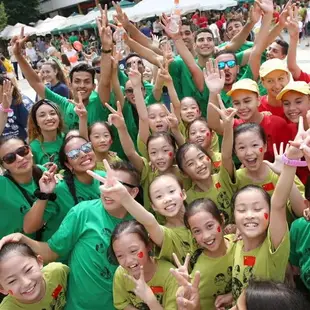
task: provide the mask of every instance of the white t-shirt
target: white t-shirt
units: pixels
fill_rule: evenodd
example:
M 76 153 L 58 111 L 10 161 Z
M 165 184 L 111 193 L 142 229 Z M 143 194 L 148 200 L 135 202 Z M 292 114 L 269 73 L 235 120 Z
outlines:
M 303 22 L 302 21 L 298 21 L 298 24 L 299 32 L 302 32 L 303 30 Z
M 154 23 L 153 21 L 153 33 L 157 34 L 158 33 L 162 31 L 163 29 L 163 28 L 160 23 L 155 21 Z
M 8 52 L 10 57 L 10 61 L 13 62 L 17 62 L 17 61 L 13 53 L 13 47 L 12 46 L 8 46 Z
M 219 38 L 220 36 L 218 26 L 214 23 L 212 23 L 209 27 L 210 30 L 212 31 L 214 38 Z
M 38 61 L 38 57 L 36 52 L 34 48 L 26 48 L 26 56 L 30 58 L 29 59 L 33 62 L 34 62 Z
M 307 9 L 306 22 L 310 22 L 310 7 Z

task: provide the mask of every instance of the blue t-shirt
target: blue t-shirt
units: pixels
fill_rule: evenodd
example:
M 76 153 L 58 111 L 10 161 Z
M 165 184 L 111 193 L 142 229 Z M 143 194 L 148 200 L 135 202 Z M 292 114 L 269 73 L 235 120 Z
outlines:
M 64 97 L 69 98 L 69 89 L 66 84 L 59 82 L 56 85 L 52 86 L 50 84 L 49 88 L 54 92 Z
M 146 36 L 149 37 L 151 37 L 151 29 L 148 27 L 144 27 L 139 30 Z

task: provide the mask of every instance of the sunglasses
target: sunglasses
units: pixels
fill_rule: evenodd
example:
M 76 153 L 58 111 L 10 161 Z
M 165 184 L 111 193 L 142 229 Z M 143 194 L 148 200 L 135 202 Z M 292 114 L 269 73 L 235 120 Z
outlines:
M 1 163 L 3 162 L 7 164 L 11 164 L 15 162 L 16 160 L 16 156 L 24 157 L 29 154 L 30 151 L 30 147 L 25 145 L 25 146 L 20 147 L 14 152 L 6 154 L 0 161 Z
M 126 63 L 126 68 L 131 68 L 132 66 L 132 64 L 136 63 L 134 62 L 128 62 L 130 63 Z M 138 60 L 137 63 L 138 66 L 141 66 L 143 64 L 142 60 Z
M 133 94 L 134 92 L 133 88 L 129 88 L 124 90 L 126 94 Z M 146 89 L 143 87 L 141 87 L 141 90 L 143 91 Z
M 138 186 L 123 182 L 118 180 L 121 184 L 130 188 L 134 188 L 138 187 Z
M 226 61 L 218 62 L 218 68 L 221 70 L 225 68 L 227 64 L 228 68 L 232 68 L 236 66 L 236 61 L 234 60 L 228 60 L 230 61 Z
M 78 158 L 81 152 L 81 151 L 86 154 L 91 152 L 92 151 L 92 147 L 91 142 L 86 142 L 88 143 L 83 144 L 80 148 L 74 149 L 65 154 L 69 159 L 74 160 Z

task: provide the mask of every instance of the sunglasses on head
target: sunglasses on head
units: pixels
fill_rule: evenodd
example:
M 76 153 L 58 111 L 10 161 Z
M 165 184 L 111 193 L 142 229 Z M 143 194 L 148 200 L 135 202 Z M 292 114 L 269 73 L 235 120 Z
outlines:
M 133 63 L 136 63 L 134 62 L 129 62 L 127 63 L 126 64 L 126 68 L 131 68 Z M 143 60 L 139 60 L 136 62 L 138 66 L 141 66 L 143 64 L 142 61 Z
M 66 155 L 69 159 L 74 160 L 78 158 L 81 152 L 81 151 L 86 154 L 91 152 L 92 151 L 92 147 L 91 142 L 86 142 L 88 143 L 83 144 L 80 148 L 74 149 L 66 153 Z
M 24 157 L 29 154 L 30 150 L 30 147 L 26 145 L 21 147 L 20 147 L 14 152 L 9 153 L 4 156 L 0 161 L 1 163 L 3 162 L 7 164 L 11 164 L 15 162 L 17 157 L 16 156 Z
M 232 68 L 236 66 L 236 61 L 234 60 L 230 60 L 228 61 L 225 62 L 225 61 L 218 62 L 218 68 L 221 70 L 225 68 L 227 64 L 228 68 Z

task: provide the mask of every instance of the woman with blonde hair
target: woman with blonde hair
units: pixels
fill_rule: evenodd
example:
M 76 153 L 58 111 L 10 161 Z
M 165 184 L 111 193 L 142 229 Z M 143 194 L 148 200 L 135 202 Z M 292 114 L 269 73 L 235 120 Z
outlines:
M 39 59 L 37 53 L 35 49 L 30 41 L 29 40 L 26 44 L 26 48 L 25 50 L 27 59 L 28 59 L 34 69 L 36 69 L 36 65 Z

